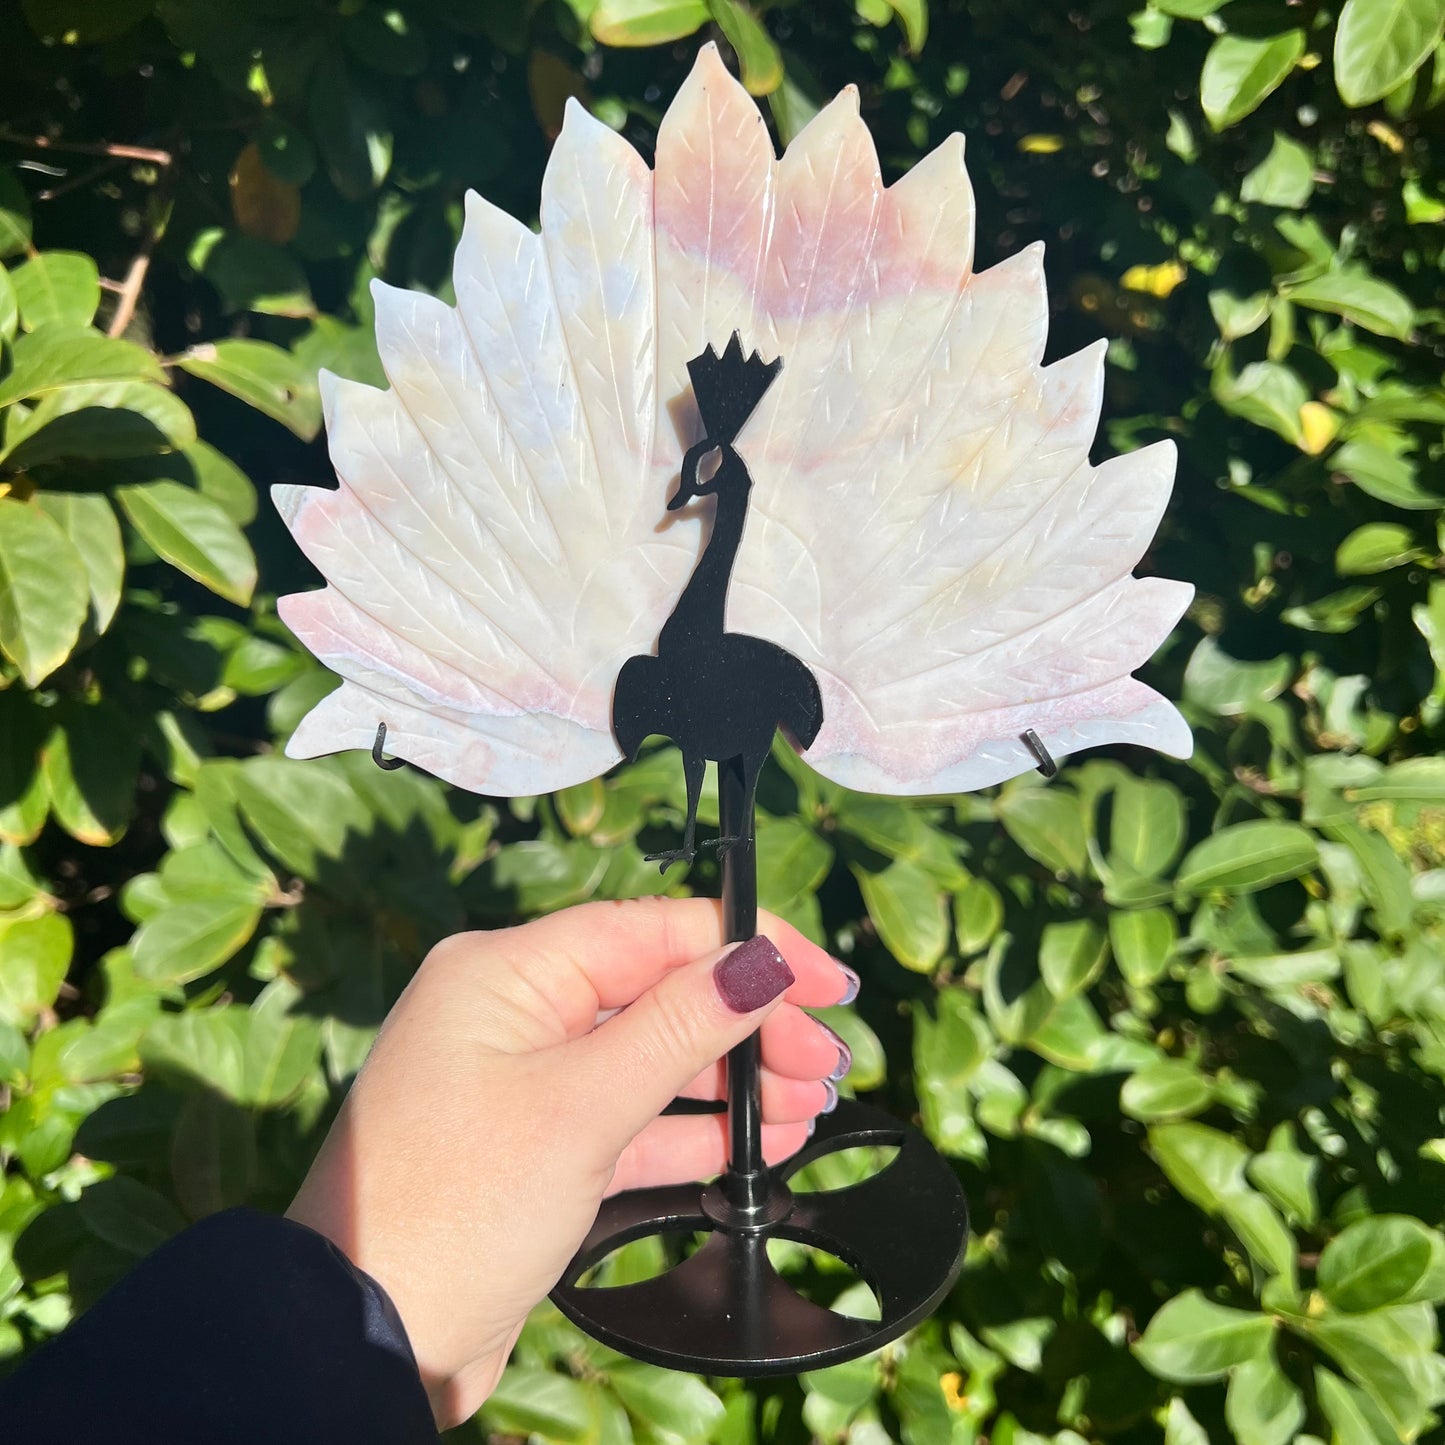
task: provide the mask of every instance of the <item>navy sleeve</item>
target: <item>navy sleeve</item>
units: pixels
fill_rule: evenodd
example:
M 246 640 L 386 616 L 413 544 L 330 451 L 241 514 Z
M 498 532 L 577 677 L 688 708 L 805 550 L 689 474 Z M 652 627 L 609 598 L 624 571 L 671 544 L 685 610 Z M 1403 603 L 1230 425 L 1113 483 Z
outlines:
M 102 1440 L 111 1445 L 308 1445 L 334 1441 L 352 1445 L 438 1445 L 434 1421 L 402 1323 L 385 1291 L 325 1238 L 300 1224 L 247 1209 L 234 1209 L 200 1222 L 157 1249 L 57 1338 L 43 1347 L 0 1387 L 0 1440 L 22 1445 L 73 1445 Z

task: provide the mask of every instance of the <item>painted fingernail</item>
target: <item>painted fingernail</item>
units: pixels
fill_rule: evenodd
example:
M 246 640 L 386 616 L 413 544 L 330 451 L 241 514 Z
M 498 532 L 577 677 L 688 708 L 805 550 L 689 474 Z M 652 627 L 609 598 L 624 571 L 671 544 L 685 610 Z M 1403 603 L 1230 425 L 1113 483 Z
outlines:
M 835 963 L 847 982 L 847 991 L 837 1002 L 837 1006 L 850 1004 L 856 1000 L 860 992 L 861 982 L 858 974 L 845 964 L 835 959 Z
M 818 1121 L 816 1116 L 808 1121 L 807 1130 L 805 1138 L 812 1138 L 816 1131 Z
M 814 1020 L 823 1031 L 837 1047 L 839 1055 L 839 1063 L 829 1077 L 835 1081 L 839 1080 L 847 1073 L 851 1066 L 852 1058 L 851 1050 L 845 1041 L 830 1027 L 818 1020 Z
M 823 1080 L 826 1097 L 826 1101 L 819 1113 L 828 1114 L 835 1110 L 839 1101 L 839 1092 L 833 1080 L 830 1078 Z
M 735 1014 L 748 1014 L 760 1009 L 775 999 L 796 980 L 780 952 L 766 936 L 758 935 L 734 948 L 715 965 L 713 975 L 716 988 L 725 1005 Z

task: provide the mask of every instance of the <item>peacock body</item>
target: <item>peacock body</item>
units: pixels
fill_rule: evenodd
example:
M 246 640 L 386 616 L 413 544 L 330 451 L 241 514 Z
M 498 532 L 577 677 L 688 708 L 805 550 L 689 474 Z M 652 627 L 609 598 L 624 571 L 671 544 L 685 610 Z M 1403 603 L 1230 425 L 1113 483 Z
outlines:
M 984 787 L 1037 765 L 1021 734 L 1031 728 L 1054 755 L 1121 740 L 1188 755 L 1190 732 L 1174 706 L 1131 675 L 1167 635 L 1193 593 L 1186 583 L 1130 575 L 1157 528 L 1173 482 L 1171 443 L 1089 464 L 1101 407 L 1102 343 L 1043 368 L 1047 308 L 1038 246 L 979 274 L 972 271 L 973 200 L 957 135 L 887 189 L 851 87 L 823 110 L 777 160 L 759 110 L 707 46 L 663 120 L 652 171 L 627 142 L 573 103 L 545 173 L 538 234 L 473 194 L 455 261 L 456 305 L 376 284 L 377 341 L 390 387 L 383 391 L 322 374 L 323 399 L 339 490 L 277 486 L 276 503 L 328 586 L 280 600 L 283 619 L 344 681 L 303 720 L 287 747 L 294 757 L 368 746 L 384 720 L 389 750 L 471 791 L 517 795 L 558 789 L 603 773 L 637 742 L 632 690 L 654 693 L 679 605 L 721 527 L 738 525 L 721 619 L 726 678 L 761 677 L 780 653 L 800 663 L 822 716 L 785 725 L 816 770 L 849 787 L 901 795 Z M 720 456 L 715 515 L 665 504 L 712 443 L 687 367 L 736 332 L 743 348 L 784 362 Z

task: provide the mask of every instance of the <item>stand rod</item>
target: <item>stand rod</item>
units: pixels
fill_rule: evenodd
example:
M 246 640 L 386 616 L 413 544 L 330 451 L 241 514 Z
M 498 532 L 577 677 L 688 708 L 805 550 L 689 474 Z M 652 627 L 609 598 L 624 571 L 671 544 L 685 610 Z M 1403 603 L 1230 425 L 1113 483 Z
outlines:
M 755 1032 L 729 1052 L 727 1065 L 729 1162 L 721 1181 L 724 1194 L 733 1205 L 744 1211 L 760 1210 L 768 1197 L 769 1183 L 761 1142 L 760 1035 Z M 719 766 L 720 833 L 724 837 L 741 839 L 722 856 L 722 901 L 725 942 L 739 942 L 752 938 L 757 932 L 757 868 L 752 800 L 745 785 L 742 758 L 735 758 Z

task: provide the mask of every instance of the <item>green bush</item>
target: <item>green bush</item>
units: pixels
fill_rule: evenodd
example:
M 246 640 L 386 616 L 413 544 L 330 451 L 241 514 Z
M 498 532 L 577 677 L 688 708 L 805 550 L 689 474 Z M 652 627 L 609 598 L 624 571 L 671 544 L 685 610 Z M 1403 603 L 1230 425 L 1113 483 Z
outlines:
M 703 34 L 723 36 L 785 141 L 842 84 L 856 82 L 889 179 L 954 130 L 964 131 L 979 199 L 981 267 L 1043 238 L 1054 301 L 1051 356 L 1109 336 L 1106 453 L 1173 435 L 1182 455 L 1175 503 L 1145 568 L 1198 583 L 1199 599 L 1150 670 L 1197 728 L 1190 764 L 1121 749 L 975 797 L 904 802 L 848 794 L 783 757 L 762 785 L 763 900 L 852 961 L 866 983 L 859 1004 L 829 1017 L 855 1044 L 853 1084 L 921 1122 L 965 1177 L 977 1227 L 961 1281 L 936 1318 L 878 1356 L 791 1382 L 703 1382 L 621 1361 L 540 1308 L 476 1431 L 557 1441 L 1128 1441 L 1438 1440 L 1445 1377 L 1435 1313 L 1445 1288 L 1445 761 L 1435 757 L 1445 703 L 1440 286 L 1445 189 L 1431 146 L 1445 119 L 1440 0 L 1095 0 L 1027 7 L 999 0 L 747 4 L 729 0 L 27 0 L 0 21 L 0 500 L 0 1356 L 18 1359 L 187 1220 L 238 1202 L 283 1208 L 388 1005 L 431 942 L 463 926 L 515 920 L 591 897 L 714 886 L 706 867 L 664 884 L 641 854 L 681 825 L 681 772 L 668 752 L 553 798 L 489 803 L 356 756 L 293 764 L 275 747 L 331 682 L 274 618 L 273 596 L 314 581 L 248 478 L 325 481 L 315 369 L 377 381 L 367 284 L 374 276 L 443 293 L 467 186 L 530 220 L 563 99 L 575 94 L 645 149 Z

